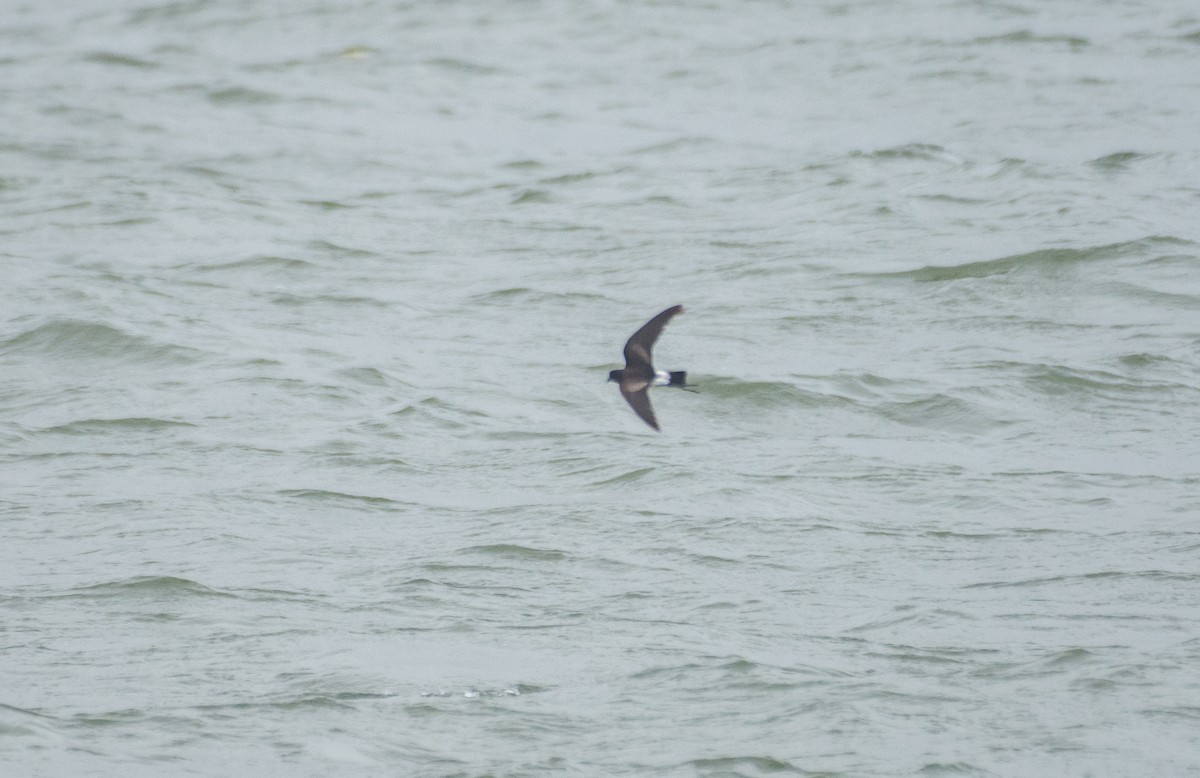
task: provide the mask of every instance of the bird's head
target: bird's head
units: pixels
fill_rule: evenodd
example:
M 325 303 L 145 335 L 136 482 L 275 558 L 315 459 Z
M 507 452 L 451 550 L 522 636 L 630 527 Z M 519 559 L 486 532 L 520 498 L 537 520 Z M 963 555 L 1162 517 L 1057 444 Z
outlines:
M 620 382 L 623 374 L 623 370 L 612 370 L 609 374 L 607 381 L 610 382 Z

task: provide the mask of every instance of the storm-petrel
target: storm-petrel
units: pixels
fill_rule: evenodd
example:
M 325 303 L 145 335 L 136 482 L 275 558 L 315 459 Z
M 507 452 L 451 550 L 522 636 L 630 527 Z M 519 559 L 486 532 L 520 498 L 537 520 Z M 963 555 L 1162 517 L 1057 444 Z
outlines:
M 652 386 L 677 386 L 683 388 L 686 384 L 686 371 L 669 372 L 656 370 L 651 362 L 651 350 L 664 327 L 671 318 L 683 311 L 683 305 L 677 305 L 663 311 L 654 317 L 630 337 L 624 348 L 625 369 L 610 371 L 608 380 L 618 382 L 621 394 L 641 419 L 657 431 L 659 427 L 648 396 L 648 389 Z

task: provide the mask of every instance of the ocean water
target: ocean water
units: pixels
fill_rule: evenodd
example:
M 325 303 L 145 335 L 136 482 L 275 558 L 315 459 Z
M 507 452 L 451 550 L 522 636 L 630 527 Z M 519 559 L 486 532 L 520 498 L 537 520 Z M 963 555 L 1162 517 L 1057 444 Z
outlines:
M 1200 12 L 1188 2 L 572 2 L 166 2 L 8 3 L 0 21 L 0 756 L 4 776 L 761 776 L 1200 776 Z M 661 434 L 639 422 L 606 378 L 635 328 L 669 305 L 684 304 L 654 350 L 658 368 L 687 369 L 699 392 L 653 391 Z

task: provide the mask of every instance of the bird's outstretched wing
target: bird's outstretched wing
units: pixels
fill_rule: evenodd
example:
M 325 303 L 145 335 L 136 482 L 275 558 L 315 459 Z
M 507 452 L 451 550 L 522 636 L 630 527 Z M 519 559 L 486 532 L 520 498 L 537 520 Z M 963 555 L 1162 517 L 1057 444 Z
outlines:
M 683 311 L 683 305 L 676 305 L 663 311 L 651 319 L 629 338 L 624 349 L 626 367 L 648 371 L 652 369 L 651 352 L 654 344 L 668 321 L 674 316 Z M 649 419 L 634 405 L 635 409 L 649 422 L 654 418 L 647 399 L 646 406 Z M 658 427 L 651 422 L 651 426 Z M 625 399 L 630 399 L 627 394 Z
M 640 418 L 657 431 L 659 427 L 648 396 L 648 388 L 645 384 L 639 391 L 629 391 L 623 382 L 619 387 L 622 395 Z

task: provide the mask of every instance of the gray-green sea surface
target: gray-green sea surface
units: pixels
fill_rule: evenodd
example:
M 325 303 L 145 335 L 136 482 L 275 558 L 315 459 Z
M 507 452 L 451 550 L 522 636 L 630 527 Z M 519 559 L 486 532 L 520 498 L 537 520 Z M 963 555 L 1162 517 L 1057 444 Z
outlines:
M 9 3 L 0 17 L 0 756 L 4 776 L 1200 776 L 1200 15 L 1192 3 L 978 2 L 386 1 Z M 605 380 L 634 329 L 671 304 L 685 305 L 654 348 L 658 368 L 688 371 L 699 392 L 652 391 L 661 434 L 646 427 Z

